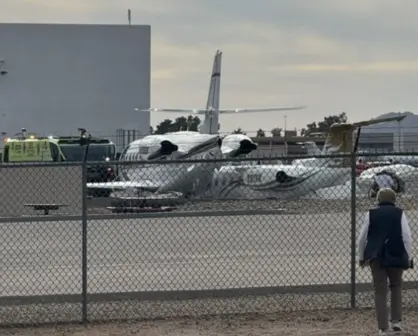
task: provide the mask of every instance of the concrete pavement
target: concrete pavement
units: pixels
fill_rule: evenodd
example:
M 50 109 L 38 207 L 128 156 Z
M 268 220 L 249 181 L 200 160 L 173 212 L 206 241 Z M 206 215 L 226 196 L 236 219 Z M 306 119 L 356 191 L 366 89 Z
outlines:
M 239 287 L 250 287 L 350 283 L 350 213 L 339 214 L 249 216 L 221 217 L 91 220 L 88 224 L 88 288 L 90 293 L 171 290 L 212 289 Z M 1 274 L 0 289 L 1 296 L 9 296 L 55 294 L 75 294 L 81 292 L 81 222 L 49 222 L 1 223 L 0 228 L 2 242 L 0 252 L 0 270 Z M 417 232 L 414 219 L 418 219 L 418 211 L 409 211 L 412 232 Z M 358 270 L 359 282 L 370 282 L 369 272 Z M 412 270 L 406 275 L 405 281 L 417 279 L 417 270 Z M 361 225 L 364 214 L 359 212 L 357 223 Z

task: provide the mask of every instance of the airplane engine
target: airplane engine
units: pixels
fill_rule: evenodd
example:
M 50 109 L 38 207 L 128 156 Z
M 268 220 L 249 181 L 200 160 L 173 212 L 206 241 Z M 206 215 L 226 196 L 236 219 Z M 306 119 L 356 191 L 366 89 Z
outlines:
M 289 182 L 295 179 L 295 178 L 288 175 L 283 171 L 278 171 L 276 174 L 276 181 L 280 183 L 284 183 Z
M 234 158 L 242 155 L 246 155 L 258 148 L 257 144 L 252 141 L 248 136 L 241 134 L 233 134 L 227 136 L 223 139 L 222 150 L 223 154 L 230 158 Z
M 160 151 L 162 155 L 169 155 L 173 153 L 173 152 L 178 150 L 178 146 L 174 144 L 167 140 L 165 140 L 161 142 L 161 146 Z
M 253 151 L 257 149 L 257 144 L 247 139 L 244 139 L 240 141 L 240 144 L 236 155 L 246 155 Z
M 178 150 L 178 146 L 167 140 L 163 140 L 160 144 L 160 149 L 150 155 L 149 154 L 148 160 L 158 159 L 159 157 L 171 155 L 174 152 Z

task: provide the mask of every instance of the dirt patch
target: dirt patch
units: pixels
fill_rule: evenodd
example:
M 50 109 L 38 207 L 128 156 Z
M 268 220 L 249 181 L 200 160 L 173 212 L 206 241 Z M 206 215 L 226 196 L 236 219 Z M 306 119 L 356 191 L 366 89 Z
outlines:
M 238 316 L 200 318 L 121 323 L 97 324 L 86 327 L 78 326 L 61 326 L 41 328 L 9 329 L 0 329 L 0 335 L 5 336 L 53 336 L 146 336 L 180 335 L 187 336 L 203 335 L 208 336 L 250 336 L 269 335 L 300 336 L 304 335 L 315 336 L 329 335 L 334 336 L 351 335 L 360 336 L 377 335 L 374 309 L 352 311 L 348 310 L 341 310 L 310 312 L 300 312 L 269 314 L 265 315 L 249 314 Z M 401 335 L 418 335 L 418 310 L 404 310 L 404 326 L 408 330 Z

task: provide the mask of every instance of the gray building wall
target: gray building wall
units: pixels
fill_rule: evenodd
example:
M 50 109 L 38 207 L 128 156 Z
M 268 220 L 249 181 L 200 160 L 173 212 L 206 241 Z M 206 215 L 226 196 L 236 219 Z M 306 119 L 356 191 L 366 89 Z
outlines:
M 418 132 L 403 132 L 399 137 L 395 135 L 395 139 L 399 138 L 399 142 L 401 143 L 401 150 L 405 151 L 414 152 L 418 152 Z
M 364 133 L 360 132 L 359 149 L 367 149 L 381 151 L 390 151 L 394 150 L 396 145 L 395 142 L 396 139 L 393 132 L 380 132 L 374 133 L 370 132 Z M 357 131 L 353 131 L 353 140 L 355 141 Z
M 150 26 L 50 24 L 0 24 L 0 59 L 4 59 L 3 68 L 9 72 L 0 77 L 0 132 L 7 132 L 11 137 L 23 127 L 29 132 L 45 135 L 53 134 L 60 135 L 78 134 L 77 128 L 82 127 L 99 136 L 116 137 L 117 129 L 124 128 L 135 129 L 144 134 L 149 133 L 150 121 L 149 113 L 134 112 L 134 107 L 150 108 Z

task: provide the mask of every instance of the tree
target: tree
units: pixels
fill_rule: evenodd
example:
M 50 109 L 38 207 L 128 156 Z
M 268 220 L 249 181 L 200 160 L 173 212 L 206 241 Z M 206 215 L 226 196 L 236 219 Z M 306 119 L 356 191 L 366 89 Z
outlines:
M 246 134 L 240 127 L 238 128 L 231 133 L 233 134 L 241 134 L 246 135 Z
M 170 132 L 187 131 L 185 130 L 193 131 L 197 131 L 198 126 L 200 123 L 200 118 L 196 116 L 189 115 L 187 118 L 182 116 L 175 119 L 174 122 L 172 120 L 168 119 L 163 120 L 160 124 L 157 125 L 154 134 L 165 134 Z
M 308 136 L 312 133 L 318 132 L 322 132 L 327 133 L 329 130 L 332 124 L 337 123 L 346 123 L 348 119 L 346 114 L 347 113 L 343 112 L 338 115 L 331 115 L 327 117 L 324 117 L 324 120 L 317 123 L 318 122 L 313 122 L 309 124 L 307 124 L 306 128 L 302 129 L 301 134 L 303 136 Z
M 275 137 L 280 137 L 281 135 L 282 129 L 277 127 L 276 127 L 272 129 L 271 132 L 272 136 Z
M 156 126 L 156 128 L 154 134 L 164 134 L 170 132 L 173 126 L 173 124 L 172 120 L 168 119 L 166 119 Z
M 149 133 L 149 134 L 153 134 L 154 132 L 154 130 L 152 126 L 150 126 Z
M 265 137 L 265 131 L 260 128 L 257 132 L 256 137 Z

